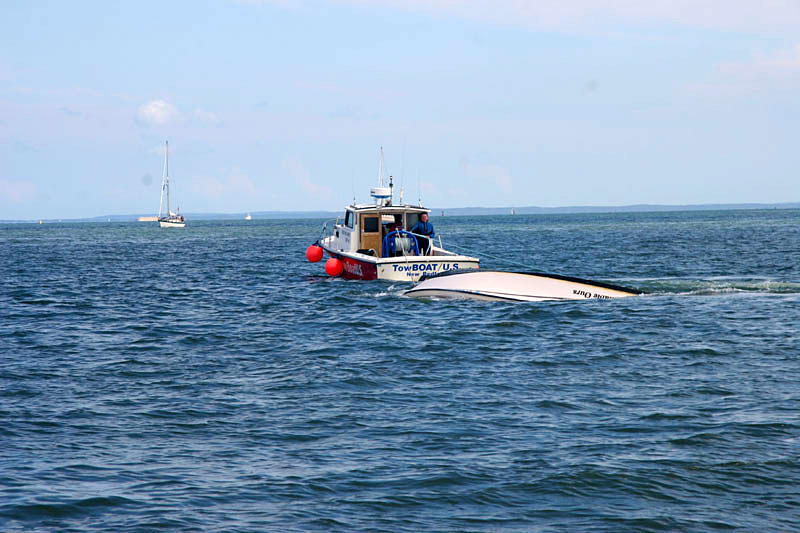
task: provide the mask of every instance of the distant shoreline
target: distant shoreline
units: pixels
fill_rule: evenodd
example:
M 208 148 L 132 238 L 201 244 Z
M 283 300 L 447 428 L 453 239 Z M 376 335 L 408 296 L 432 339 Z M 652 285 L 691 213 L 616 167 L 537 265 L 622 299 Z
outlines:
M 513 207 L 515 215 L 546 214 L 616 213 L 702 211 L 787 209 L 800 209 L 800 202 L 782 203 L 707 204 L 674 205 L 641 204 L 622 206 L 588 206 L 542 207 L 533 206 L 521 207 Z M 250 211 L 238 213 L 186 213 L 188 220 L 244 220 L 246 214 L 251 214 L 253 219 L 310 219 L 333 218 L 341 216 L 342 211 Z M 135 222 L 141 217 L 153 217 L 147 214 L 127 214 L 125 215 L 106 215 L 82 218 L 65 218 L 14 220 L 0 220 L 0 223 L 10 224 L 15 223 L 38 223 L 40 220 L 45 223 L 72 222 Z M 506 207 L 470 207 L 448 208 L 431 208 L 433 217 L 448 216 L 474 216 L 511 215 L 512 206 Z

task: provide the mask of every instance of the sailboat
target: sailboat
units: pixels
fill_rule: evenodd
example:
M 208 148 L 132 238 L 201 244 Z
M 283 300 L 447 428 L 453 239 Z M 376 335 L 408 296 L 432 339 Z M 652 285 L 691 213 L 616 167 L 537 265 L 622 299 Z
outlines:
M 168 148 L 168 141 L 165 141 L 165 154 L 164 167 L 161 191 L 161 197 L 158 220 L 161 228 L 181 228 L 185 227 L 185 217 L 177 212 L 170 211 L 169 201 Z
M 252 217 L 250 213 L 249 213 L 245 216 L 245 220 L 249 221 L 252 220 Z

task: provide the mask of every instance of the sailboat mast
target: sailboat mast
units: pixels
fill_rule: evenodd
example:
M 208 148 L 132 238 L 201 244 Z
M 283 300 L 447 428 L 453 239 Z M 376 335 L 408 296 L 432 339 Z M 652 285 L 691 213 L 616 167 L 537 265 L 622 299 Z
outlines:
M 166 207 L 167 217 L 171 216 L 170 206 L 169 175 L 168 152 L 168 139 L 165 143 L 165 178 L 166 200 Z
M 161 199 L 159 211 L 159 218 L 163 217 L 163 209 L 166 203 L 166 208 L 167 216 L 169 216 L 169 200 L 168 155 L 168 141 L 165 141 L 165 157 L 162 184 Z

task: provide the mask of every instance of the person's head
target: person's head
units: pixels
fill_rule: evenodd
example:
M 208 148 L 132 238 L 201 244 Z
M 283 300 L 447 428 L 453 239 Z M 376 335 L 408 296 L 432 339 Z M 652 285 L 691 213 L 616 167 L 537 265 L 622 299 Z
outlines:
M 428 214 L 426 213 L 422 213 L 420 216 L 421 221 L 423 222 L 427 222 L 428 220 Z

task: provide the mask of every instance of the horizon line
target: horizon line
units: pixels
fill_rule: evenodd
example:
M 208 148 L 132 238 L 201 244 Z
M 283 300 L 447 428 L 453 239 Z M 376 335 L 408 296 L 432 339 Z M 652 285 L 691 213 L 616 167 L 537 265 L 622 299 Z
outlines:
M 434 215 L 438 211 L 442 213 L 472 211 L 472 213 L 463 213 L 459 216 L 488 216 L 494 214 L 504 214 L 497 212 L 514 210 L 516 215 L 531 214 L 546 214 L 550 212 L 557 212 L 561 214 L 593 212 L 598 213 L 608 213 L 622 211 L 636 211 L 640 212 L 698 210 L 727 210 L 746 209 L 753 210 L 774 208 L 791 209 L 800 208 L 800 202 L 752 202 L 748 203 L 713 203 L 691 204 L 631 204 L 616 206 L 605 205 L 601 206 L 581 205 L 549 207 L 537 206 L 510 206 L 489 207 L 473 206 L 441 208 L 442 207 L 428 208 Z M 266 216 L 271 215 L 280 218 L 289 218 L 293 215 L 328 215 L 338 213 L 342 210 L 319 210 L 276 210 L 229 212 L 202 212 L 186 213 L 186 217 L 207 218 L 222 218 L 239 217 L 246 214 Z M 24 219 L 0 219 L 0 223 L 25 223 L 77 221 L 102 221 L 99 219 L 135 220 L 136 218 L 153 215 L 145 213 L 129 214 L 110 214 L 82 217 L 59 217 Z

